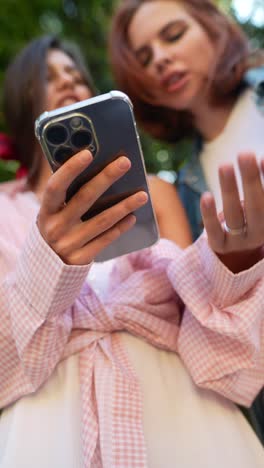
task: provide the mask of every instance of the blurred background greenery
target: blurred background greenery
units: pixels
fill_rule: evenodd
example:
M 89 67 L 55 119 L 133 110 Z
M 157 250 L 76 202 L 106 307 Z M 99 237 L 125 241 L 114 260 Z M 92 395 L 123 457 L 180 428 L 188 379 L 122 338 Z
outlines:
M 112 12 L 118 0 L 1 0 L 0 37 L 0 90 L 5 69 L 9 61 L 19 49 L 35 36 L 47 33 L 55 33 L 75 41 L 80 45 L 89 65 L 97 87 L 100 92 L 105 92 L 115 87 L 108 65 L 106 46 L 108 31 Z M 242 25 L 250 37 L 254 45 L 264 47 L 264 0 L 217 0 L 219 6 L 237 19 Z M 149 172 L 171 171 L 167 175 L 174 173 L 187 156 L 189 149 L 188 142 L 177 146 L 168 146 L 160 142 L 151 139 L 142 134 L 142 142 L 147 168 Z M 0 110 L 0 131 L 5 128 L 2 112 Z

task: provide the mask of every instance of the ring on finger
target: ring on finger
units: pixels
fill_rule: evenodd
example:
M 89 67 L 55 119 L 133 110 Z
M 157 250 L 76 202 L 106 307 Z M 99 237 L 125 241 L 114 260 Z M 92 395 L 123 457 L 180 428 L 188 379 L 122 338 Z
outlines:
M 238 228 L 231 228 L 227 225 L 226 221 L 223 221 L 222 225 L 225 232 L 233 236 L 237 236 L 241 235 L 245 236 L 247 233 L 247 224 L 245 220 L 244 219 L 244 223 L 242 227 Z

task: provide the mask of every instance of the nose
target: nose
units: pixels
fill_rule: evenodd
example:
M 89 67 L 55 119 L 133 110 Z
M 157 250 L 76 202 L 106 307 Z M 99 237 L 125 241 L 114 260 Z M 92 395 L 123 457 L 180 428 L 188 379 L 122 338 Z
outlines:
M 58 73 L 57 80 L 57 87 L 60 89 L 62 89 L 66 87 L 72 87 L 74 84 L 74 79 L 71 73 L 70 73 L 66 71 L 61 71 Z
M 166 68 L 168 66 L 172 63 L 172 58 L 170 53 L 167 47 L 161 44 L 156 44 L 153 48 L 153 64 L 157 72 L 162 73 Z

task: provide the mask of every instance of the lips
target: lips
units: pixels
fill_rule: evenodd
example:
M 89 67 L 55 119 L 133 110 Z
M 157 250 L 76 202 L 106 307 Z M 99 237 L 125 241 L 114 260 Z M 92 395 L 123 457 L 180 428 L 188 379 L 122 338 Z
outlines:
M 79 101 L 79 100 L 76 95 L 64 95 L 66 96 L 62 96 L 59 100 L 58 98 L 57 105 L 59 107 L 66 106 L 75 103 Z
M 189 76 L 187 72 L 170 72 L 172 73 L 166 75 L 163 79 L 161 83 L 164 88 L 169 92 L 173 92 L 179 90 L 186 84 L 189 79 Z

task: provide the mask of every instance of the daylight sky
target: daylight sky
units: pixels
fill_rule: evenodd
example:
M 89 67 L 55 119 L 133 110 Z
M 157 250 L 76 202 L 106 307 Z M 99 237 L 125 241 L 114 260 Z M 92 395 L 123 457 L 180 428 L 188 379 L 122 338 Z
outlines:
M 255 25 L 259 27 L 264 27 L 264 4 L 263 0 L 233 0 L 233 6 L 236 12 L 238 18 L 241 22 L 246 21 L 250 18 Z

